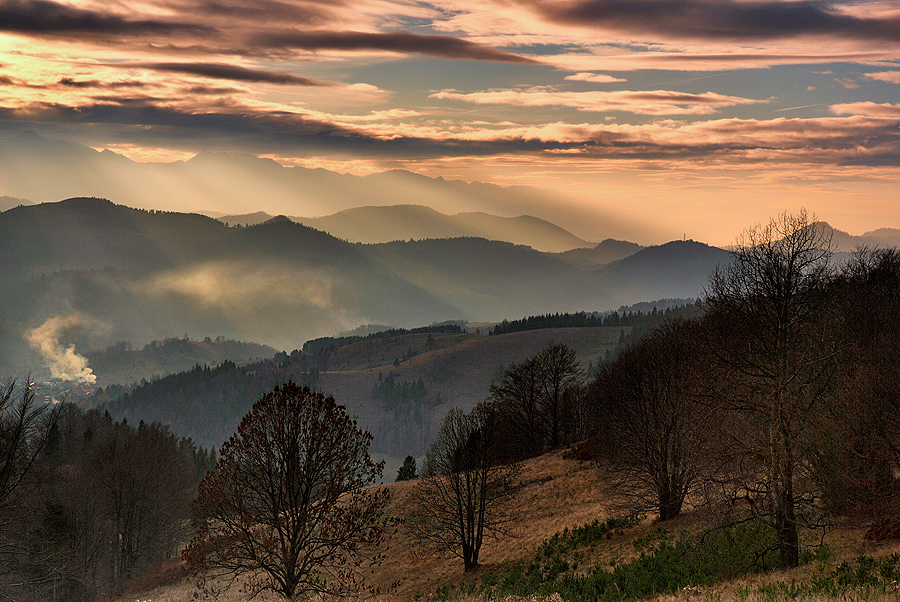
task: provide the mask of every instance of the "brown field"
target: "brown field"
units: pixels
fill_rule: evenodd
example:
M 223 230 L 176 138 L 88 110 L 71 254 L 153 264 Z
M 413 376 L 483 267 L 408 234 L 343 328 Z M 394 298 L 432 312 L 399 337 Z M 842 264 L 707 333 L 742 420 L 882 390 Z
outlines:
M 522 518 L 513 537 L 487 541 L 482 549 L 479 568 L 468 575 L 463 574 L 462 560 L 430 555 L 420 548 L 406 526 L 402 524 L 392 528 L 384 546 L 385 560 L 364 575 L 368 584 L 386 592 L 376 597 L 379 602 L 408 601 L 426 598 L 438 588 L 479 579 L 488 571 L 496 571 L 513 562 L 531 559 L 540 543 L 559 531 L 608 517 L 609 508 L 600 489 L 596 471 L 590 464 L 563 458 L 560 451 L 524 462 L 521 480 L 523 485 L 516 502 Z M 805 581 L 820 573 L 829 571 L 843 559 L 851 559 L 862 553 L 881 556 L 900 551 L 900 542 L 873 542 L 863 538 L 867 525 L 858 524 L 833 527 L 825 537 L 836 557 L 826 565 L 812 563 L 790 571 L 778 571 L 682 592 L 675 596 L 662 596 L 659 600 L 674 601 L 719 602 L 729 600 L 740 602 L 781 602 L 781 598 L 759 595 L 751 591 L 759 584 L 780 581 Z M 628 560 L 635 555 L 633 540 L 658 526 L 648 519 L 606 541 L 594 551 L 591 564 Z M 195 591 L 186 581 L 181 580 L 123 598 L 118 602 L 190 602 Z M 392 494 L 390 510 L 395 516 L 403 516 L 410 503 L 410 495 L 414 482 L 383 484 Z M 705 519 L 697 512 L 690 512 L 666 524 L 670 531 L 691 530 L 701 527 Z M 851 593 L 840 598 L 848 601 L 873 602 L 900 601 L 900 593 L 876 596 L 865 592 Z M 235 602 L 247 599 L 239 592 L 233 591 L 218 599 L 224 602 Z M 279 599 L 273 596 L 260 596 L 254 599 L 266 602 Z M 804 598 L 808 602 L 819 602 L 820 598 Z

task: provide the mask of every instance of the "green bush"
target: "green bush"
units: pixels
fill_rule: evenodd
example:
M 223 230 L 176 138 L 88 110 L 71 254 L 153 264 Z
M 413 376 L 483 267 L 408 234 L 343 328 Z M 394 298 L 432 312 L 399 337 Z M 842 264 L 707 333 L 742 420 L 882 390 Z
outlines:
M 576 555 L 580 548 L 596 545 L 605 539 L 608 532 L 634 525 L 637 519 L 612 519 L 602 523 L 598 521 L 554 535 L 541 546 L 531 562 L 515 564 L 499 576 L 492 573 L 484 577 L 478 586 L 467 585 L 457 590 L 456 594 L 476 594 L 486 598 L 517 596 L 560 594 L 567 601 L 625 602 L 662 594 L 673 594 L 688 587 L 704 585 L 777 566 L 777 554 L 770 531 L 751 523 L 716 530 L 702 536 L 683 536 L 677 539 L 664 529 L 659 529 L 634 542 L 641 555 L 631 562 L 615 564 L 609 570 L 599 565 L 585 574 L 575 574 L 576 561 L 570 562 L 567 554 Z M 451 592 L 447 591 L 438 596 L 446 600 Z

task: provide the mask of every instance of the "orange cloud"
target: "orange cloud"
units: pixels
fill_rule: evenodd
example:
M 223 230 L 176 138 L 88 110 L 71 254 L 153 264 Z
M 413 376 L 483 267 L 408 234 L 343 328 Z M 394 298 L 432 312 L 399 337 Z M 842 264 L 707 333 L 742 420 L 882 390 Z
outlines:
M 626 79 L 619 78 L 604 74 L 599 74 L 587 72 L 582 72 L 567 76 L 566 75 L 565 80 L 582 81 L 596 83 L 611 83 L 626 82 Z
M 531 89 L 493 90 L 469 93 L 447 90 L 431 94 L 432 98 L 456 100 L 478 104 L 495 104 L 532 107 L 555 106 L 574 108 L 582 111 L 601 112 L 621 111 L 635 114 L 654 115 L 705 115 L 717 112 L 721 107 L 760 103 L 768 101 L 742 98 L 709 92 L 694 94 L 663 90 L 635 91 L 612 91 L 564 92 L 549 88 L 529 88 Z
M 868 73 L 864 76 L 870 79 L 896 84 L 900 84 L 900 71 L 884 71 L 882 72 Z
M 900 104 L 896 104 L 884 103 L 880 104 L 872 102 L 859 102 L 834 105 L 830 108 L 833 113 L 838 114 L 842 114 L 859 115 L 873 117 L 884 117 L 893 118 L 900 117 Z

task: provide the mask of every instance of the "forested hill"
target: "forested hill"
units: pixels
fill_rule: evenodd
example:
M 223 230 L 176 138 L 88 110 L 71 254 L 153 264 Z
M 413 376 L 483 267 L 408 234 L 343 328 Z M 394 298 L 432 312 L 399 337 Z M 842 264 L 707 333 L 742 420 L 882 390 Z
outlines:
M 316 387 L 335 396 L 375 438 L 372 450 L 400 457 L 422 454 L 433 439 L 437 425 L 450 407 L 470 408 L 484 399 L 491 385 L 501 379 L 506 369 L 553 344 L 564 344 L 573 349 L 587 372 L 618 350 L 633 329 L 626 327 L 551 328 L 491 336 L 462 332 L 457 329 L 430 327 L 420 332 L 386 332 L 345 345 L 320 345 L 308 352 L 277 353 L 272 359 L 240 365 L 227 361 L 217 367 L 200 367 L 130 387 L 110 386 L 102 388 L 89 402 L 109 411 L 116 420 L 126 419 L 131 423 L 159 421 L 171 425 L 172 431 L 189 437 L 202 446 L 217 448 L 233 433 L 243 415 L 260 396 L 287 379 Z
M 130 343 L 123 341 L 110 346 L 103 350 L 86 354 L 88 362 L 97 378 L 97 385 L 121 384 L 125 385 L 175 373 L 191 370 L 195 365 L 218 365 L 227 360 L 241 362 L 271 358 L 277 353 L 276 349 L 263 345 L 226 339 L 218 337 L 214 340 L 207 336 L 202 342 L 184 338 L 170 338 L 160 341 L 154 340 L 139 349 L 133 349 Z

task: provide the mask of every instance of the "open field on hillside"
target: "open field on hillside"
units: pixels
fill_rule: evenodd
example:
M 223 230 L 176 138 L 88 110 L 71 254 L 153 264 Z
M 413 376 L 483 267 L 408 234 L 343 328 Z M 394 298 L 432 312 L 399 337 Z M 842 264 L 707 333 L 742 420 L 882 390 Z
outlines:
M 427 334 L 421 334 L 371 339 L 338 348 L 329 359 L 328 371 L 320 374 L 319 386 L 341 403 L 376 437 L 376 446 L 395 446 L 388 465 L 394 472 L 386 475 L 392 479 L 398 462 L 407 454 L 420 455 L 432 440 L 447 412 L 453 407 L 469 410 L 487 397 L 491 384 L 499 381 L 512 364 L 521 362 L 554 344 L 561 343 L 574 350 L 583 369 L 597 364 L 607 351 L 615 349 L 621 333 L 630 331 L 630 327 L 591 327 L 542 329 L 492 336 L 473 334 L 434 334 L 434 349 L 426 349 Z M 389 410 L 373 402 L 372 392 L 380 374 L 385 377 L 393 372 L 396 383 L 423 381 L 428 392 L 416 415 L 415 408 Z M 411 432 L 398 433 L 398 424 L 410 424 Z M 412 409 L 414 416 L 398 413 Z M 407 358 L 410 349 L 415 353 Z
M 542 543 L 562 530 L 609 518 L 609 507 L 599 485 L 597 473 L 591 464 L 564 458 L 561 451 L 523 462 L 522 486 L 516 501 L 521 517 L 513 537 L 487 541 L 482 549 L 479 569 L 464 575 L 461 560 L 428 555 L 420 548 L 406 524 L 400 524 L 392 529 L 384 545 L 385 560 L 365 574 L 368 584 L 386 592 L 368 600 L 383 602 L 405 602 L 431 598 L 439 588 L 451 587 L 450 599 L 472 600 L 470 595 L 452 593 L 452 588 L 467 583 L 476 584 L 502 572 L 515 562 L 528 562 L 534 558 Z M 716 602 L 781 602 L 791 599 L 779 591 L 779 583 L 787 584 L 805 582 L 828 573 L 844 560 L 852 560 L 863 554 L 881 558 L 900 551 L 900 542 L 875 542 L 862 538 L 867 525 L 856 524 L 831 527 L 824 540 L 832 552 L 829 558 L 810 562 L 792 571 L 773 571 L 702 587 L 687 588 L 675 595 L 658 596 L 654 598 L 665 601 Z M 636 526 L 612 532 L 608 539 L 584 551 L 581 562 L 583 568 L 627 563 L 641 554 L 634 542 L 649 538 L 661 525 L 644 518 Z M 195 591 L 187 581 L 172 579 L 178 570 L 169 565 L 169 584 L 121 598 L 118 602 L 190 602 Z M 663 525 L 668 532 L 674 535 L 701 531 L 710 521 L 699 512 L 689 512 Z M 839 598 L 823 596 L 803 597 L 804 602 L 835 600 L 878 602 L 897 601 L 899 593 L 874 594 L 866 590 L 844 592 Z M 382 485 L 393 493 L 389 511 L 402 518 L 409 507 L 414 481 Z M 241 602 L 247 598 L 234 589 L 218 599 L 224 602 Z M 263 595 L 255 599 L 270 602 L 279 598 Z

